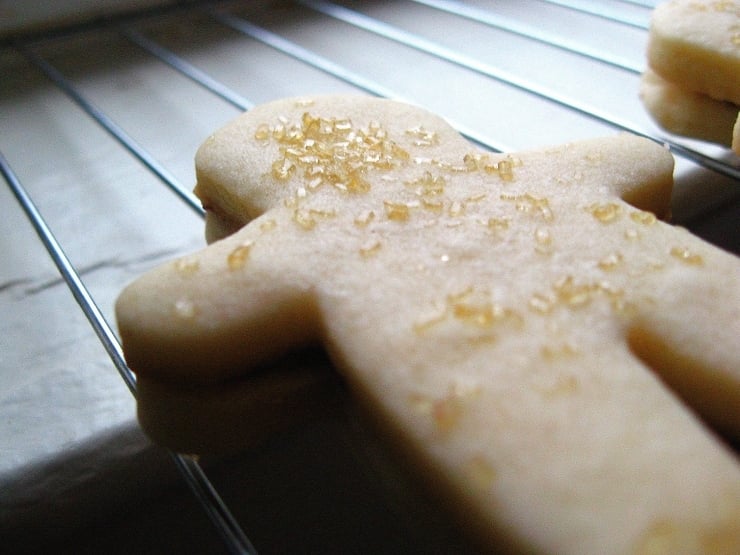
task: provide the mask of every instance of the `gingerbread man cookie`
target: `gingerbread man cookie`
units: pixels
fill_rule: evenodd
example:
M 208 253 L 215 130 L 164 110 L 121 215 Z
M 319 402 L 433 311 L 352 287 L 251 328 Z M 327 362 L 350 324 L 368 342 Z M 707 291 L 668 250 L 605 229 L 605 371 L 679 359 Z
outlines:
M 197 153 L 197 192 L 208 212 L 209 247 L 153 270 L 128 287 L 117 300 L 117 315 L 126 357 L 142 385 L 166 390 L 222 387 L 281 354 L 309 345 L 322 344 L 354 397 L 367 408 L 472 532 L 495 549 L 541 553 L 672 553 L 737 552 L 740 547 L 740 467 L 735 456 L 709 428 L 740 438 L 740 264 L 736 258 L 655 217 L 667 212 L 674 161 L 664 147 L 626 134 L 512 155 L 477 151 L 440 118 L 405 104 L 364 97 L 321 97 L 283 100 L 255 108 L 209 137 Z M 168 431 L 146 417 L 163 393 L 139 402 L 142 419 L 166 443 Z

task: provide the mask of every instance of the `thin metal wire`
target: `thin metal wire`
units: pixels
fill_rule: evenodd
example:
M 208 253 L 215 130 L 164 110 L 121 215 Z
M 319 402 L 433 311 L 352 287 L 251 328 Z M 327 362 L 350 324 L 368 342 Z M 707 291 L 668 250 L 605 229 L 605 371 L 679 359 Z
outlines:
M 77 272 L 34 203 L 10 166 L 4 155 L 0 151 L 0 171 L 28 218 L 84 314 L 87 318 L 101 342 L 110 356 L 118 372 L 131 393 L 135 395 L 136 385 L 136 378 L 125 363 L 121 347 L 112 329 L 108 324 Z
M 452 0 L 410 0 L 416 3 L 422 5 L 495 28 L 569 52 L 635 73 L 641 73 L 645 65 L 621 56 L 617 56 L 591 48 L 582 43 L 570 40 L 562 35 L 548 32 L 538 27 L 521 23 L 509 18 L 504 17 L 494 12 L 481 9 Z
M 535 0 L 542 2 L 560 6 L 565 8 L 595 16 L 603 19 L 620 23 L 640 29 L 647 29 L 649 26 L 647 13 L 645 17 L 631 17 L 625 14 L 618 9 L 608 10 L 595 6 L 593 2 L 586 2 L 574 0 Z M 640 4 L 637 4 L 638 7 L 645 7 Z
M 224 541 L 230 553 L 237 555 L 257 555 L 257 551 L 243 531 L 214 487 L 198 463 L 194 458 L 185 456 L 179 454 L 171 453 L 175 464 L 184 477 L 186 482 Z
M 321 0 L 294 0 L 298 3 L 325 15 L 446 61 L 460 66 L 576 112 L 600 122 L 624 131 L 665 144 L 671 151 L 719 173 L 740 180 L 740 168 L 736 168 L 690 148 L 663 137 L 658 138 L 631 123 L 595 107 L 556 92 L 535 82 L 451 50 L 436 43 L 342 6 Z
M 0 152 L 0 171 L 24 210 L 72 293 L 100 340 L 131 393 L 136 396 L 136 379 L 126 364 L 120 343 L 91 296 L 77 272 L 3 155 Z M 257 552 L 197 462 L 192 458 L 176 453 L 170 453 L 176 466 L 223 540 L 230 553 L 237 555 L 251 555 Z M 141 161 L 176 193 L 192 207 L 194 202 L 167 170 L 154 160 L 149 153 L 139 146 L 102 112 L 85 99 L 53 66 L 34 53 L 21 49 L 24 54 L 94 119 L 111 133 L 124 147 Z M 198 214 L 203 212 L 199 202 L 195 201 Z
M 447 48 L 435 42 L 342 6 L 321 0 L 295 0 L 296 2 L 322 14 L 361 29 L 443 60 L 465 68 L 513 87 L 602 121 L 608 122 L 612 121 L 608 116 L 599 114 L 597 110 L 584 106 L 530 80 Z
M 410 103 L 412 102 L 388 88 L 346 68 L 277 34 L 256 25 L 240 17 L 218 10 L 209 10 L 208 12 L 214 20 L 243 34 L 284 54 L 352 85 L 363 91 L 372 95 Z M 509 149 L 482 135 L 476 131 L 456 122 L 448 120 L 448 122 L 470 141 L 485 149 L 501 152 Z
M 111 13 L 105 13 L 105 9 L 100 9 L 95 16 L 84 18 L 77 22 L 72 17 L 72 22 L 54 22 L 52 27 L 46 24 L 33 26 L 28 30 L 23 30 L 17 33 L 13 31 L 6 33 L 5 29 L 0 39 L 0 48 L 17 46 L 20 42 L 27 44 L 41 44 L 78 35 L 84 33 L 108 28 L 112 25 L 117 25 L 149 19 L 167 15 L 182 13 L 200 5 L 210 5 L 218 3 L 224 3 L 230 0 L 181 0 L 170 2 L 138 2 L 142 7 L 129 10 L 115 10 Z M 23 16 L 22 10 L 17 10 L 19 16 Z M 152 4 L 149 8 L 143 4 Z
M 223 84 L 181 57 L 129 26 L 122 26 L 118 28 L 124 37 L 193 81 L 242 111 L 246 111 L 254 108 L 254 103 Z
M 149 153 L 143 148 L 106 114 L 85 97 L 69 81 L 61 72 L 45 59 L 29 48 L 19 45 L 18 50 L 22 54 L 84 111 L 97 122 L 129 152 L 141 162 L 190 207 L 197 214 L 202 217 L 205 213 L 198 198 L 191 191 L 186 188 L 161 164 Z
M 352 85 L 363 91 L 373 95 L 391 98 L 397 97 L 394 91 L 341 66 L 279 35 L 252 23 L 243 18 L 235 16 L 227 12 L 212 9 L 207 12 L 216 21 L 278 51 Z
M 0 151 L 0 171 L 24 211 L 83 313 L 85 315 L 131 393 L 136 397 L 136 381 L 135 377 L 125 362 L 121 346 L 115 334 L 98 307 L 89 291 L 35 204 L 21 183 L 2 153 Z M 178 469 L 183 475 L 188 485 L 223 539 L 230 553 L 237 555 L 256 555 L 256 551 L 201 468 L 195 460 L 180 454 L 170 453 Z
M 641 7 L 653 10 L 659 0 L 653 0 L 655 1 L 647 0 L 615 0 L 622 3 Z

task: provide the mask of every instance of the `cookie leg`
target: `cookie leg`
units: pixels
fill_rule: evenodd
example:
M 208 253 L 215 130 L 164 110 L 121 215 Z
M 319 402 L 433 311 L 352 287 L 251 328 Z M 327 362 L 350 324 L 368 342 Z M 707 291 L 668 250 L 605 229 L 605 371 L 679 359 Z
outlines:
M 740 442 L 740 369 L 736 365 L 737 339 L 740 335 L 740 315 L 737 302 L 728 302 L 731 298 L 740 299 L 740 282 L 730 269 L 724 280 L 711 283 L 691 281 L 677 275 L 671 282 L 671 291 L 664 294 L 663 301 L 670 305 L 670 310 L 660 309 L 646 312 L 639 316 L 631 329 L 629 340 L 634 352 L 643 360 L 696 412 L 714 428 L 735 442 Z M 700 332 L 685 322 L 703 322 Z

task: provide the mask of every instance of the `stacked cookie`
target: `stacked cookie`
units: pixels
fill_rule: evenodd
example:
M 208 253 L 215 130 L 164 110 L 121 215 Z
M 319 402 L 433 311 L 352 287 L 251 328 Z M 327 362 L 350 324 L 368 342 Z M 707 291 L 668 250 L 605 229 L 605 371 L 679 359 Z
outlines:
M 657 123 L 669 132 L 729 146 L 740 154 L 740 119 L 738 115 L 740 100 L 740 0 L 671 0 L 657 7 L 652 17 L 647 54 L 649 66 L 642 78 L 641 99 Z

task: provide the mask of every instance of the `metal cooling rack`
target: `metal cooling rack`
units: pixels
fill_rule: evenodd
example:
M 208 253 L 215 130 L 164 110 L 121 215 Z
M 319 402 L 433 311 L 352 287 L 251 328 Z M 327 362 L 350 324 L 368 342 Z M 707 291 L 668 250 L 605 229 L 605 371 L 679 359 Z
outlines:
M 3 257 L 8 261 L 0 276 L 3 365 L 0 378 L 9 384 L 3 406 L 10 460 L 0 471 L 0 478 L 12 482 L 28 468 L 45 468 L 114 429 L 134 422 L 132 406 L 121 398 L 127 389 L 135 395 L 135 380 L 125 363 L 112 324 L 112 301 L 125 283 L 149 267 L 200 245 L 203 210 L 191 192 L 194 149 L 214 128 L 257 103 L 284 96 L 331 92 L 356 92 L 405 100 L 424 106 L 444 116 L 471 141 L 486 149 L 508 151 L 627 131 L 665 143 L 677 158 L 674 214 L 678 222 L 737 253 L 740 170 L 738 159 L 722 148 L 665 134 L 653 125 L 636 98 L 652 2 L 617 0 L 588 1 L 520 0 L 515 2 L 427 0 L 399 2 L 305 2 L 191 2 L 176 7 L 6 38 L 0 52 L 3 82 L 0 86 L 0 170 L 17 203 L 5 202 Z M 175 454 L 171 457 L 230 553 L 257 552 L 219 493 L 195 458 Z M 69 377 L 69 367 L 96 374 L 116 369 L 127 386 L 119 389 L 107 382 L 89 388 L 55 374 L 61 362 Z M 35 417 L 55 404 L 79 406 L 58 425 Z M 28 232 L 29 222 L 46 250 L 44 255 Z M 80 309 L 68 306 L 69 291 Z M 84 324 L 70 310 L 82 312 Z M 54 277 L 50 260 L 62 278 Z

